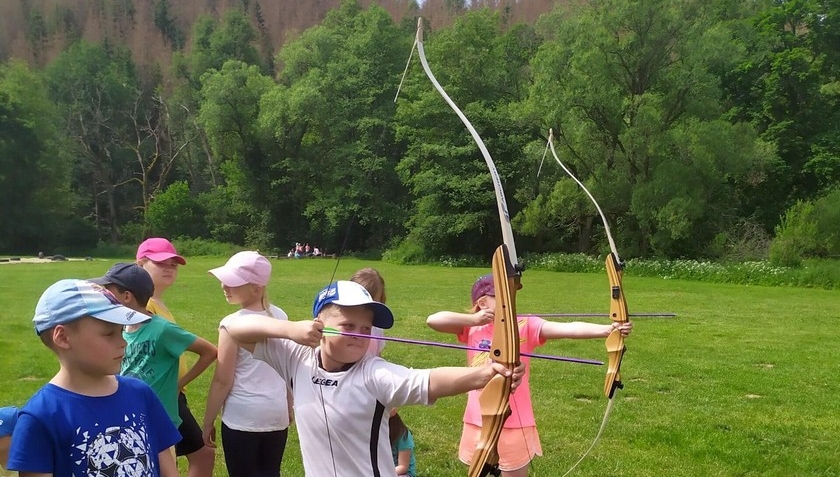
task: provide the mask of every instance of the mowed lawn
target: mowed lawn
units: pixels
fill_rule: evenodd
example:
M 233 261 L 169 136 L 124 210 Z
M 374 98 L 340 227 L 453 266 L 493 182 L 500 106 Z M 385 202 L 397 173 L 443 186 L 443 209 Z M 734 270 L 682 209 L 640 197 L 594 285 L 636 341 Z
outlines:
M 598 445 L 572 476 L 840 476 L 840 351 L 836 327 L 840 321 L 840 292 L 823 290 L 734 286 L 648 278 L 626 277 L 625 290 L 630 312 L 677 312 L 676 319 L 638 318 L 621 369 L 626 389 L 618 391 L 609 423 Z M 30 322 L 39 294 L 57 279 L 101 276 L 114 260 L 55 263 L 0 265 L 0 405 L 20 405 L 57 370 L 56 360 L 36 337 Z M 560 477 L 589 446 L 597 431 L 607 403 L 602 393 L 605 367 L 536 360 L 532 362 L 531 388 L 544 456 L 533 461 L 530 476 Z M 454 343 L 454 336 L 436 334 L 425 325 L 426 316 L 442 309 L 465 310 L 472 281 L 490 269 L 405 266 L 343 258 L 335 276 L 346 280 L 358 267 L 375 266 L 385 276 L 388 301 L 398 320 L 390 336 Z M 456 459 L 464 401 L 463 396 L 443 399 L 431 407 L 409 406 L 400 411 L 415 437 L 419 475 L 425 477 L 464 476 L 467 469 Z M 525 271 L 517 300 L 519 313 L 606 312 L 608 307 L 607 275 Z M 182 327 L 215 342 L 217 321 L 236 308 L 226 304 L 217 281 L 206 271 L 225 262 L 224 258 L 188 258 L 188 265 L 181 268 L 179 281 L 164 297 Z M 336 260 L 331 259 L 275 260 L 270 297 L 295 320 L 311 319 L 312 298 L 332 278 Z M 386 344 L 384 358 L 411 367 L 454 366 L 466 363 L 463 351 L 390 343 Z M 603 340 L 549 342 L 540 353 L 605 360 Z M 212 368 L 188 387 L 187 394 L 200 422 Z M 303 476 L 296 436 L 292 430 L 282 473 L 287 477 Z M 222 451 L 219 447 L 216 476 L 225 476 Z M 324 458 L 329 459 L 329 444 L 324 442 Z

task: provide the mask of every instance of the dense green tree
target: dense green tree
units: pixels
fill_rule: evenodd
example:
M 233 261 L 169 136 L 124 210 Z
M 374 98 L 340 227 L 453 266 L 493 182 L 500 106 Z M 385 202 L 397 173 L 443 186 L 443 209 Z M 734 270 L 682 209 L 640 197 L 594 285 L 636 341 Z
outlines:
M 60 118 L 54 105 L 49 101 L 46 86 L 41 77 L 20 61 L 0 65 L 0 203 L 4 204 L 0 209 L 0 250 L 18 253 L 43 251 L 49 254 L 70 251 L 66 246 L 75 245 L 75 250 L 96 245 L 96 236 L 92 226 L 86 227 L 80 213 L 78 200 L 70 187 L 70 157 L 64 152 L 65 138 L 61 131 Z
M 724 84 L 732 105 L 731 115 L 737 119 L 750 121 L 759 131 L 764 139 L 776 145 L 782 163 L 771 171 L 767 186 L 751 191 L 749 206 L 769 229 L 777 223 L 782 212 L 796 201 L 807 199 L 840 183 L 840 92 L 837 61 L 840 56 L 837 28 L 840 9 L 837 3 L 814 0 L 780 1 L 767 0 L 759 3 L 763 8 L 746 22 L 751 29 L 744 32 L 746 54 L 741 62 L 727 74 Z
M 245 195 L 245 202 L 249 204 L 250 226 L 263 228 L 259 236 L 267 237 L 265 242 L 248 244 L 254 246 L 266 247 L 272 245 L 271 233 L 280 224 L 265 222 L 264 217 L 270 213 L 272 200 L 282 191 L 272 189 L 272 162 L 271 137 L 261 130 L 258 122 L 260 99 L 273 85 L 272 79 L 261 74 L 258 67 L 235 60 L 228 60 L 219 71 L 211 69 L 202 76 L 202 101 L 198 119 L 205 131 L 213 153 L 219 162 L 228 186 Z
M 130 180 L 136 171 L 127 147 L 135 133 L 129 117 L 141 95 L 134 66 L 127 49 L 106 44 L 93 44 L 82 41 L 75 44 L 55 59 L 48 67 L 47 73 L 52 99 L 57 103 L 65 122 L 63 126 L 73 141 L 76 162 L 73 166 L 76 187 L 88 200 L 89 214 L 95 218 L 97 226 L 103 228 L 102 235 L 115 242 L 119 239 L 118 224 L 131 219 L 137 204 L 134 199 L 125 197 L 129 192 L 122 188 L 127 185 L 136 185 Z
M 399 31 L 386 12 L 378 7 L 362 10 L 355 1 L 346 1 L 336 10 L 330 13 L 321 25 L 308 30 L 279 53 L 280 85 L 264 98 L 261 117 L 264 127 L 272 132 L 279 146 L 281 161 L 275 165 L 275 180 L 284 184 L 293 203 L 289 204 L 290 212 L 301 215 L 309 221 L 303 235 L 285 237 L 289 241 L 315 241 L 329 250 L 382 248 L 394 237 L 402 234 L 404 192 L 393 170 L 402 151 L 394 142 L 393 99 L 411 40 L 411 33 Z M 342 246 L 343 238 L 349 232 L 348 243 Z
M 719 83 L 709 66 L 723 64 L 735 53 L 725 33 L 719 29 L 705 3 L 664 0 L 613 1 L 597 0 L 573 10 L 560 7 L 540 25 L 548 39 L 532 62 L 535 77 L 527 109 L 547 128 L 555 129 L 559 154 L 599 201 L 628 255 L 698 256 L 717 234 L 726 231 L 738 220 L 741 187 L 762 183 L 765 168 L 774 160 L 772 149 L 756 139 L 756 135 L 747 124 L 732 124 L 722 119 Z M 581 249 L 588 248 L 591 236 L 604 237 L 600 229 L 593 227 L 594 207 L 576 219 Z M 529 210 L 530 229 L 539 231 L 538 222 L 553 223 L 544 210 Z M 581 194 L 572 187 L 554 187 L 542 194 Z M 570 201 L 560 197 L 538 200 L 535 204 Z M 555 167 L 556 180 L 569 180 Z
M 408 143 L 408 150 L 398 166 L 398 173 L 411 192 L 415 207 L 409 219 L 409 233 L 404 246 L 411 250 L 419 250 L 428 258 L 461 251 L 490 252 L 500 237 L 498 211 L 490 174 L 479 150 L 468 131 L 425 76 L 419 62 L 415 62 L 401 94 L 397 116 L 399 139 Z M 466 115 L 485 143 L 499 171 L 511 213 L 516 213 L 520 208 L 516 192 L 527 183 L 528 159 L 522 155 L 522 148 L 535 134 L 528 126 L 515 120 L 511 107 L 523 98 L 527 88 L 527 62 L 537 43 L 529 27 L 518 27 L 506 30 L 497 13 L 484 9 L 459 17 L 451 27 L 428 35 L 425 48 L 432 71 L 450 97 Z

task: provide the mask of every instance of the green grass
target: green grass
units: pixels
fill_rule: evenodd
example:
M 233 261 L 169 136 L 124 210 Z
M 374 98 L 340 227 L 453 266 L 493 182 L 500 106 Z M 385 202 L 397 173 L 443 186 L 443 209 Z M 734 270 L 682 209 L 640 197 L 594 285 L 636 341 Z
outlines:
M 677 319 L 638 319 L 621 370 L 626 389 L 618 392 L 610 421 L 597 447 L 572 475 L 578 476 L 840 476 L 840 406 L 838 402 L 838 347 L 834 328 L 840 317 L 840 294 L 835 290 L 729 285 L 627 276 L 624 284 L 630 312 L 665 311 L 679 313 Z M 59 278 L 100 276 L 113 261 L 0 265 L 0 360 L 0 405 L 20 405 L 57 370 L 56 360 L 36 338 L 30 322 L 39 293 Z M 560 477 L 592 442 L 607 404 L 602 392 L 605 368 L 537 360 L 532 363 L 531 391 L 545 455 L 532 464 L 531 476 Z M 345 278 L 362 266 L 377 266 L 387 281 L 388 302 L 398 319 L 391 336 L 454 342 L 454 337 L 437 334 L 424 325 L 425 316 L 440 309 L 466 309 L 472 280 L 487 269 L 397 265 L 344 258 L 339 264 L 337 277 Z M 463 476 L 467 470 L 456 458 L 464 397 L 445 398 L 431 407 L 411 406 L 400 411 L 415 436 L 419 474 L 424 477 Z M 519 312 L 606 312 L 608 304 L 606 274 L 576 274 L 526 270 L 517 300 Z M 167 291 L 166 300 L 182 327 L 213 341 L 219 319 L 235 309 L 225 303 L 217 281 L 205 271 L 225 262 L 218 258 L 191 258 L 173 289 Z M 291 260 L 273 260 L 274 270 L 270 291 L 272 301 L 285 309 L 292 319 L 310 319 L 312 297 L 332 276 L 335 259 Z M 464 364 L 464 352 L 389 343 L 383 352 L 386 359 L 415 368 Z M 597 340 L 551 342 L 539 352 L 604 360 L 603 341 Z M 211 375 L 209 371 L 188 387 L 188 397 L 200 420 Z M 284 464 L 284 476 L 303 476 L 295 432 L 291 434 Z M 220 448 L 215 476 L 226 476 Z

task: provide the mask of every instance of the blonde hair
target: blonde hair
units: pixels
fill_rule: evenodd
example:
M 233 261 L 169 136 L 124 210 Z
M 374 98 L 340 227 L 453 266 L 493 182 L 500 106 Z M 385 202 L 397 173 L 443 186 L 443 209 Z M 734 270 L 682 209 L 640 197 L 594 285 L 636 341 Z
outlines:
M 267 285 L 262 286 L 263 292 L 262 291 L 261 302 L 262 306 L 269 317 L 274 317 L 271 310 L 271 306 L 269 298 L 268 299 Z
M 374 300 L 383 303 L 386 301 L 385 286 L 385 282 L 382 276 L 376 269 L 368 267 L 359 270 L 354 273 L 350 280 L 363 286 L 368 292 Z

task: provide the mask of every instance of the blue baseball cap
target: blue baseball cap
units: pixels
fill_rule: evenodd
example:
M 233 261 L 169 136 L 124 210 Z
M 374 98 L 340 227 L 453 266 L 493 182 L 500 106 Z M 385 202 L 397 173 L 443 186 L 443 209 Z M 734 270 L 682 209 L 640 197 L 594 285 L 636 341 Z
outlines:
M 100 285 L 115 284 L 131 292 L 136 297 L 139 302 L 144 303 L 154 295 L 154 284 L 152 278 L 146 270 L 134 263 L 115 263 L 106 273 L 103 277 L 93 278 L 88 281 Z
M 319 292 L 314 302 L 313 309 L 313 316 L 317 317 L 322 308 L 328 304 L 334 304 L 340 306 L 358 306 L 365 305 L 370 306 L 374 313 L 373 326 L 384 329 L 388 329 L 392 327 L 394 322 L 394 318 L 392 312 L 385 304 L 375 301 L 367 290 L 361 285 L 357 283 L 349 281 L 337 281 L 332 283 Z
M 0 437 L 3 437 L 11 435 L 14 429 L 17 419 L 19 410 L 15 407 L 2 407 L 0 410 Z
M 37 303 L 33 320 L 36 332 L 39 336 L 43 331 L 53 328 L 58 325 L 65 324 L 87 316 L 111 323 L 123 325 L 130 325 L 142 323 L 151 319 L 148 315 L 123 306 L 113 294 L 102 286 L 88 281 L 76 279 L 64 279 L 55 283 L 45 290 Z

